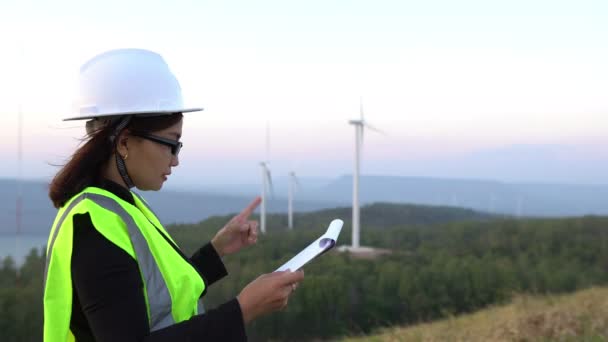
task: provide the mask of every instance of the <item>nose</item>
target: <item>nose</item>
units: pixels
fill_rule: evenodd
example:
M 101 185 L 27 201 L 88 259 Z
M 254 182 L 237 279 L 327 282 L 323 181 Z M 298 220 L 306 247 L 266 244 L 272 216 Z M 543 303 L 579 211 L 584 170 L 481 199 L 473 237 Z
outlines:
M 175 167 L 179 165 L 179 159 L 178 155 L 172 155 L 171 164 L 172 167 Z

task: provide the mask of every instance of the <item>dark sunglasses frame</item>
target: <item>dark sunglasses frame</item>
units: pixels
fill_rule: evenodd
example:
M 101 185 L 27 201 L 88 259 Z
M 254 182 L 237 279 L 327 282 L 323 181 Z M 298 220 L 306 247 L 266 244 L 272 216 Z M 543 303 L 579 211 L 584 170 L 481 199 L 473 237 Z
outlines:
M 183 142 L 170 139 L 147 133 L 135 131 L 131 131 L 130 133 L 135 136 L 136 136 L 158 143 L 167 146 L 171 148 L 171 153 L 175 156 L 177 156 L 183 146 Z

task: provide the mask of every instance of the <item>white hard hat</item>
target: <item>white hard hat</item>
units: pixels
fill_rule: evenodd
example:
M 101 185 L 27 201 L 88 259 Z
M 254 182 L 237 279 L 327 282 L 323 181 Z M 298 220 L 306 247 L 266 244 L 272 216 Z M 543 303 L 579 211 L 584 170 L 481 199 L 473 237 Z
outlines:
M 81 67 L 78 94 L 74 106 L 74 116 L 63 120 L 76 120 L 127 115 L 160 115 L 198 111 L 203 108 L 184 108 L 182 98 L 181 89 L 179 83 L 161 56 L 155 52 L 139 49 L 119 49 L 105 52 L 92 58 Z

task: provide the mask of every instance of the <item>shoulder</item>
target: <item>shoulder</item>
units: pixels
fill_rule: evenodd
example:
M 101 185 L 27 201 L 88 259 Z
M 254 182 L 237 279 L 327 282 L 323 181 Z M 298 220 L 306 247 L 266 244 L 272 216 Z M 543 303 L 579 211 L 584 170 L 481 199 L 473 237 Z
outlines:
M 73 237 L 72 268 L 87 274 L 94 270 L 97 272 L 106 268 L 115 270 L 119 264 L 121 269 L 137 270 L 137 264 L 133 258 L 119 246 L 100 233 L 93 224 L 89 213 L 75 214 L 73 217 L 74 224 Z

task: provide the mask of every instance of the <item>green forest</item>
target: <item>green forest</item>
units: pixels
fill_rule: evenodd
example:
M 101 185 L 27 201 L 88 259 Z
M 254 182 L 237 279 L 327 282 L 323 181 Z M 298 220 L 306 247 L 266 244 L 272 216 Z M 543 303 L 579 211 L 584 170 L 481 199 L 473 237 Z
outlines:
M 343 336 L 367 334 L 381 327 L 412 324 L 478 310 L 492 304 L 506 302 L 517 293 L 562 293 L 608 283 L 608 217 L 588 217 L 557 219 L 520 219 L 482 214 L 465 209 L 389 204 L 376 204 L 362 208 L 361 245 L 386 249 L 392 252 L 375 258 L 361 258 L 333 250 L 306 266 L 304 280 L 290 301 L 287 309 L 260 319 L 248 326 L 248 334 L 251 341 L 328 339 Z M 269 215 L 268 233 L 260 237 L 257 245 L 238 254 L 223 258 L 230 275 L 211 287 L 206 295 L 206 307 L 211 308 L 237 295 L 246 284 L 261 274 L 271 272 L 324 232 L 331 219 L 340 218 L 346 221 L 337 245 L 350 244 L 350 209 L 345 208 L 295 215 L 296 229 L 286 232 L 286 215 Z M 44 258 L 40 251 L 32 250 L 23 266 L 17 270 L 12 258 L 4 258 L 0 272 L 0 326 L 3 341 L 40 341 L 42 334 L 42 282 Z M 168 226 L 172 235 L 186 253 L 192 253 L 209 239 L 231 216 L 210 218 L 198 224 Z

